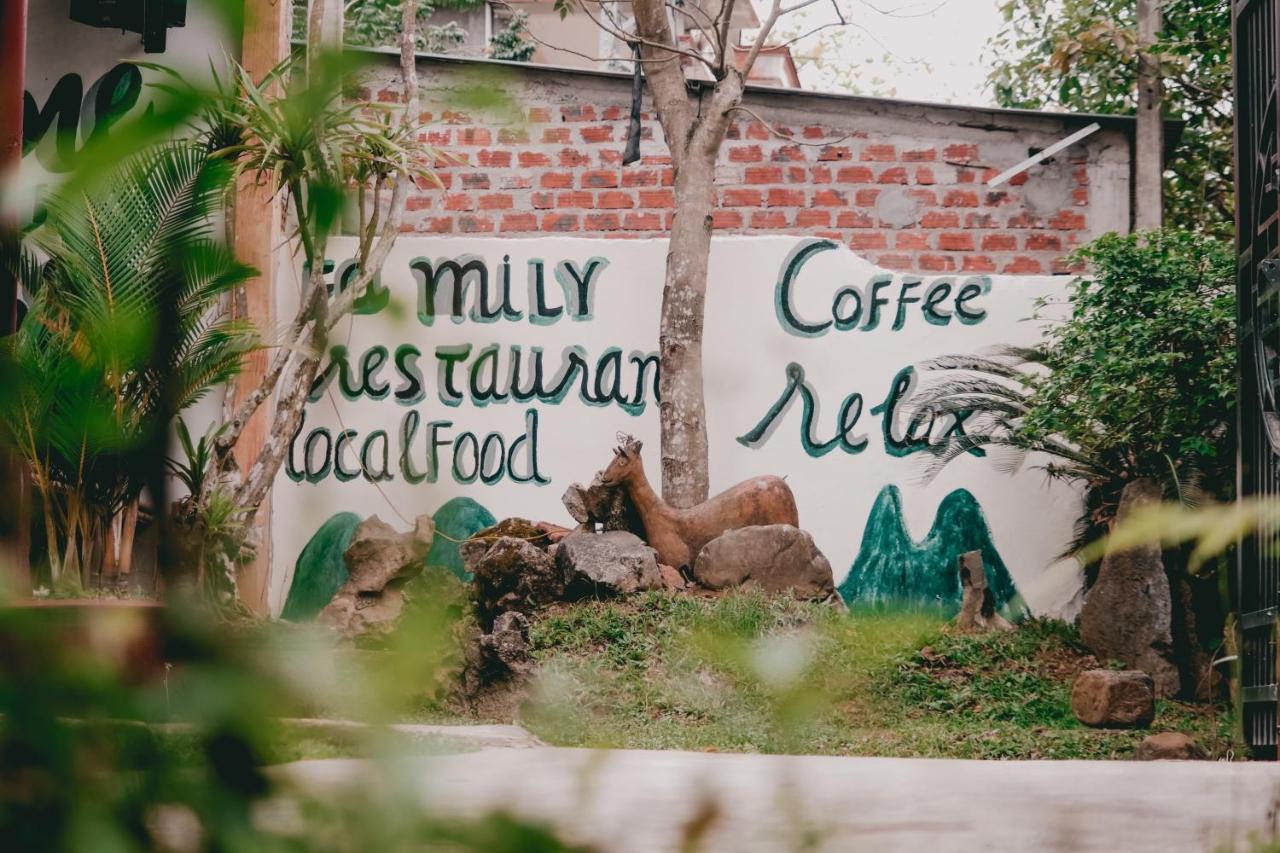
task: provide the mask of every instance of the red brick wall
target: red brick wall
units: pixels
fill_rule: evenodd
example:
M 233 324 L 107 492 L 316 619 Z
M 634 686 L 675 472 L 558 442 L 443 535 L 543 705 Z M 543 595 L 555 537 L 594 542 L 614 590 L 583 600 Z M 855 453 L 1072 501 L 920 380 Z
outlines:
M 1091 183 L 1105 167 L 1113 179 L 1117 165 L 1083 144 L 1044 169 L 1053 182 L 1048 191 L 1023 197 L 1029 181 L 1049 181 L 1036 169 L 995 190 L 984 186 L 990 177 L 1025 156 L 1029 139 L 1045 145 L 1078 127 L 1056 118 L 1061 127 L 992 130 L 965 126 L 961 111 L 952 123 L 929 118 L 862 116 L 829 99 L 801 114 L 786 99 L 799 104 L 808 96 L 772 94 L 752 107 L 794 142 L 769 131 L 763 123 L 745 115 L 731 127 L 717 171 L 716 230 L 729 234 L 792 233 L 835 238 L 882 266 L 901 271 L 1035 274 L 1066 271 L 1062 255 L 1126 215 L 1128 211 L 1094 211 Z M 426 186 L 409 197 L 404 230 L 441 235 L 498 234 L 518 237 L 552 233 L 611 238 L 663 237 L 676 207 L 670 163 L 655 116 L 645 110 L 641 163 L 621 166 L 629 113 L 629 87 L 623 79 L 530 70 L 513 90 L 523 116 L 503 121 L 432 104 L 429 90 L 423 114 L 423 138 L 450 152 L 459 162 L 439 169 L 444 190 Z M 391 75 L 372 97 L 393 102 L 399 94 Z M 569 81 L 544 80 L 558 74 Z

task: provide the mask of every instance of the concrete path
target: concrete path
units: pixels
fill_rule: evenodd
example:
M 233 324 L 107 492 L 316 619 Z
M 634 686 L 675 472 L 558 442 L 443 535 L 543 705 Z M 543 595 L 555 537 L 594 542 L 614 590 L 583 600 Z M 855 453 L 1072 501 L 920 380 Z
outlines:
M 281 767 L 278 772 L 317 794 L 336 794 L 351 786 L 365 787 L 387 773 L 409 779 L 424 808 L 454 815 L 478 815 L 499 809 L 552 824 L 567 840 L 618 853 L 677 851 L 701 817 L 710 821 L 699 850 L 724 851 L 1040 851 L 1192 851 L 1249 850 L 1250 839 L 1273 836 L 1280 799 L 1280 764 L 1191 762 L 1007 762 L 590 750 L 537 747 L 524 749 L 489 749 L 466 754 L 406 759 L 388 767 L 361 760 L 307 761 Z

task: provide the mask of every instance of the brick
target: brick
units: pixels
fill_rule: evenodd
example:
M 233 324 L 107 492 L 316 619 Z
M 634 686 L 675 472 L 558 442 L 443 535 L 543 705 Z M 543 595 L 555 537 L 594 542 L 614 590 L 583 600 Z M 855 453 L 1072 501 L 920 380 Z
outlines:
M 893 145 L 885 144 L 870 144 L 863 146 L 860 155 L 860 160 L 864 161 L 879 162 L 892 162 L 897 159 L 896 149 Z
M 915 168 L 914 178 L 915 184 L 924 185 L 932 185 L 936 183 L 936 178 L 932 168 L 925 166 Z
M 420 211 L 430 209 L 433 200 L 430 196 L 420 195 L 413 195 L 406 199 L 405 209 L 408 211 Z
M 461 175 L 460 181 L 462 188 L 472 190 L 487 190 L 491 188 L 490 178 L 488 174 L 471 173 Z
M 783 229 L 788 227 L 787 217 L 782 211 L 772 210 L 760 210 L 752 212 L 750 220 L 750 227 L 754 229 Z
M 852 233 L 849 242 L 850 247 L 855 251 L 881 249 L 887 248 L 887 241 L 885 233 L 881 231 L 861 231 Z
M 970 212 L 965 215 L 964 227 L 974 229 L 986 229 L 999 227 L 996 219 L 994 215 L 990 213 L 984 213 Z
M 808 172 L 804 167 L 798 166 L 788 166 L 786 169 L 786 178 L 788 183 L 797 184 L 809 183 Z
M 926 250 L 930 248 L 929 244 L 928 235 L 924 232 L 917 230 L 906 230 L 895 233 L 894 247 L 898 249 L 911 250 Z
M 569 172 L 549 172 L 541 174 L 540 181 L 540 186 L 544 188 L 554 189 L 569 188 L 574 185 L 574 175 Z
M 972 163 L 977 161 L 979 154 L 977 144 L 963 144 L 957 143 L 946 146 L 943 153 L 944 160 L 952 162 L 965 163 Z
M 424 142 L 429 145 L 438 147 L 452 145 L 452 130 L 435 130 L 419 135 L 419 140 Z
M 571 232 L 579 229 L 579 216 L 575 214 L 555 213 L 545 215 L 542 220 L 541 227 L 544 232 Z
M 862 189 L 855 192 L 855 205 L 862 207 L 869 207 L 874 205 L 880 192 L 880 189 Z
M 943 199 L 943 205 L 947 207 L 977 207 L 979 202 L 977 193 L 970 190 L 953 189 L 946 192 Z
M 670 208 L 674 207 L 674 193 L 670 190 L 640 190 L 637 195 L 640 206 L 644 208 Z
M 624 108 L 618 105 L 614 105 L 604 109 L 601 114 L 601 119 L 605 121 L 616 121 L 621 119 L 625 115 L 629 115 L 629 106 L 624 113 Z
M 852 159 L 852 151 L 848 146 L 838 145 L 830 145 L 822 148 L 818 158 L 819 162 L 844 161 Z
M 1016 251 L 1017 247 L 1017 239 L 1015 235 L 1006 233 L 993 233 L 983 235 L 981 243 L 981 247 L 983 251 Z
M 592 192 L 579 190 L 575 191 L 559 193 L 556 198 L 556 207 L 559 209 L 569 208 L 574 209 L 592 209 L 594 206 L 594 198 Z
M 861 166 L 846 166 L 840 168 L 836 173 L 836 180 L 840 183 L 873 183 L 875 178 L 873 172 L 869 167 Z
M 833 178 L 833 174 L 830 168 L 826 166 L 815 166 L 810 169 L 810 181 L 815 184 L 824 184 L 831 183 Z
M 500 231 L 505 232 L 534 231 L 538 229 L 537 215 L 531 213 L 514 213 L 504 215 L 500 222 Z
M 805 204 L 805 195 L 803 190 L 797 190 L 778 188 L 771 188 L 768 192 L 766 203 L 768 207 L 798 207 Z
M 534 123 L 547 123 L 551 121 L 551 113 L 549 109 L 544 107 L 533 107 L 529 109 L 527 116 L 529 122 Z
M 488 194 L 480 196 L 479 201 L 479 206 L 481 210 L 505 210 L 512 209 L 514 205 L 512 196 L 508 194 Z
M 760 166 L 758 167 L 749 167 L 744 170 L 744 182 L 747 184 L 767 184 L 782 183 L 783 173 L 781 167 L 771 166 Z
M 1051 228 L 1062 230 L 1082 230 L 1086 228 L 1086 219 L 1084 215 L 1077 212 L 1064 210 L 1059 212 L 1050 218 L 1048 223 Z
M 517 128 L 507 127 L 499 130 L 498 135 L 498 140 L 500 144 L 510 145 L 523 144 L 529 143 L 530 139 L 528 131 L 523 128 Z
M 616 148 L 601 148 L 595 149 L 600 165 L 607 166 L 621 167 L 622 152 Z
M 768 140 L 772 136 L 768 128 L 762 123 L 755 121 L 748 123 L 746 130 L 746 138 L 757 140 Z
M 597 121 L 594 107 L 590 105 L 569 105 L 562 106 L 560 111 L 562 120 L 567 122 L 590 121 Z
M 659 181 L 659 173 L 653 169 L 645 170 L 627 169 L 622 172 L 622 178 L 621 182 L 623 187 L 630 187 L 653 186 L 657 185 Z
M 762 162 L 764 158 L 760 145 L 751 145 L 749 146 L 734 146 L 729 149 L 728 158 L 730 162 L 743 163 L 753 163 Z
M 590 144 L 595 144 L 613 141 L 614 125 L 595 125 L 581 128 L 579 132 L 584 142 Z
M 634 200 L 630 194 L 620 191 L 608 191 L 599 193 L 596 202 L 597 208 L 602 209 L 629 209 L 635 206 Z
M 492 144 L 492 135 L 489 129 L 485 128 L 481 128 L 472 127 L 457 130 L 457 144 L 469 146 L 486 146 Z
M 558 154 L 558 163 L 561 167 L 568 168 L 575 168 L 585 166 L 590 164 L 590 156 L 587 152 L 572 148 L 564 148 Z
M 726 189 L 722 192 L 722 204 L 727 207 L 757 207 L 761 205 L 763 200 L 762 194 L 759 190 L 742 188 Z
M 825 127 L 813 125 L 803 127 L 802 134 L 805 139 L 812 140 L 817 140 L 822 139 L 830 135 Z
M 1043 272 L 1043 265 L 1036 259 L 1024 256 L 1016 256 L 1001 270 L 1005 274 L 1039 274 Z
M 988 256 L 970 253 L 963 256 L 961 267 L 962 271 L 973 272 L 996 272 L 997 267 L 993 259 Z
M 435 233 L 452 233 L 454 227 L 454 223 L 452 217 L 436 217 L 425 222 L 419 230 Z
M 624 218 L 622 226 L 625 230 L 658 231 L 662 230 L 662 223 L 661 216 L 657 213 L 628 213 Z
M 560 128 L 547 128 L 543 130 L 542 141 L 547 144 L 569 144 L 571 140 L 571 134 L 569 128 L 558 127 Z
M 836 226 L 842 228 L 870 228 L 875 227 L 876 223 L 870 215 L 864 212 L 855 210 L 843 210 L 838 212 Z
M 1057 235 L 1034 232 L 1027 235 L 1024 246 L 1025 251 L 1061 251 L 1062 247 L 1062 239 Z
M 495 226 L 492 219 L 485 217 L 479 217 L 471 215 L 462 215 L 457 219 L 458 230 L 462 233 L 490 233 L 494 231 Z
M 583 172 L 580 179 L 580 184 L 583 187 L 596 188 L 617 188 L 619 181 L 619 176 L 617 172 L 601 170 Z
M 518 155 L 518 163 L 521 168 L 530 168 L 549 167 L 552 163 L 550 156 L 541 152 L 521 151 Z
M 500 175 L 498 179 L 498 189 L 507 190 L 515 190 L 530 189 L 533 185 L 533 177 L 527 174 L 521 174 L 517 175 Z
M 798 227 L 829 227 L 831 223 L 831 214 L 830 210 L 824 209 L 806 208 L 798 211 L 795 218 L 795 225 Z
M 1073 202 L 1078 206 L 1086 206 L 1089 202 L 1089 191 L 1087 187 L 1077 187 L 1072 190 Z
M 472 119 L 470 115 L 460 111 L 448 110 L 444 110 L 441 115 L 441 121 L 447 124 L 464 124 L 471 123 Z
M 937 160 L 937 152 L 935 148 L 930 148 L 926 149 L 920 149 L 910 150 L 902 152 L 901 157 L 901 162 L 931 162 Z
M 482 166 L 489 167 L 502 168 L 509 167 L 512 162 L 513 156 L 511 151 L 503 150 L 494 150 L 486 149 L 477 153 L 477 162 Z
M 713 228 L 718 229 L 742 228 L 743 224 L 743 219 L 742 214 L 738 211 L 721 209 L 713 212 Z
M 552 193 L 548 192 L 536 192 L 531 195 L 531 204 L 534 209 L 548 209 L 554 207 L 554 197 Z
M 875 257 L 874 261 L 877 265 L 890 270 L 899 271 L 912 271 L 916 268 L 912 256 L 905 254 L 883 254 Z
M 451 211 L 470 211 L 475 209 L 475 201 L 471 196 L 464 194 L 449 194 L 444 197 L 442 206 L 444 210 Z
M 822 189 L 813 192 L 811 202 L 812 206 L 832 206 L 843 207 L 847 205 L 847 198 L 845 193 L 834 189 Z
M 948 256 L 936 255 L 920 255 L 918 259 L 919 268 L 924 271 L 937 272 L 946 272 L 955 270 L 955 264 L 954 259 Z
M 946 251 L 973 251 L 975 247 L 973 235 L 968 232 L 941 232 L 937 238 L 937 248 Z
M 784 145 L 774 149 L 770 157 L 771 161 L 776 162 L 800 162 L 807 159 L 805 154 L 800 145 Z M 830 157 L 820 156 L 818 160 L 829 159 L 841 159 L 838 157 Z
M 620 229 L 620 221 L 617 213 L 599 213 L 587 215 L 584 220 L 584 230 L 595 231 L 612 231 Z
M 882 171 L 876 181 L 881 184 L 904 184 L 908 183 L 908 176 L 905 167 L 898 166 L 889 168 Z

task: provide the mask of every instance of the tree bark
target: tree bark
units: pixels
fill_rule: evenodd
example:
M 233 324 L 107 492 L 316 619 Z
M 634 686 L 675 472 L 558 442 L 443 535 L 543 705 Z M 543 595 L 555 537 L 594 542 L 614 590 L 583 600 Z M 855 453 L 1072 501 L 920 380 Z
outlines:
M 1162 87 L 1158 61 L 1152 51 L 1161 23 L 1160 0 L 1137 0 L 1138 58 L 1137 86 L 1138 94 L 1135 149 L 1135 228 L 1141 231 L 1161 228 L 1163 221 L 1163 154 Z

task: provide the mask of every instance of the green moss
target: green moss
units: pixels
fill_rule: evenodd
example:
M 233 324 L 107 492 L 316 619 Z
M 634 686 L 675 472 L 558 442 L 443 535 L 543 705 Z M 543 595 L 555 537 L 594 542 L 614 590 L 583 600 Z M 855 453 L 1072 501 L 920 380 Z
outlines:
M 296 562 L 294 575 L 281 617 L 291 621 L 310 621 L 329 603 L 349 575 L 342 555 L 349 545 L 355 529 L 362 519 L 354 513 L 344 512 L 335 514 L 322 524 L 303 549 Z

